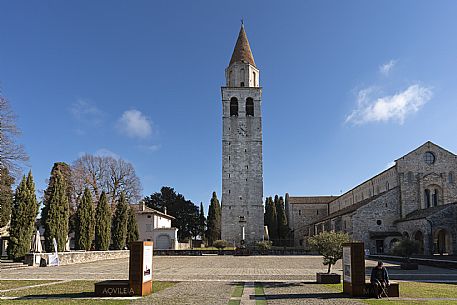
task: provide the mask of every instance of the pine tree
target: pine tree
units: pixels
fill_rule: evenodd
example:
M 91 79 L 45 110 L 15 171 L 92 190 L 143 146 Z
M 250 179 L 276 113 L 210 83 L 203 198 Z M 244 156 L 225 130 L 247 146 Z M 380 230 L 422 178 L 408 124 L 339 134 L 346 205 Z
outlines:
M 25 254 L 29 253 L 32 237 L 35 232 L 35 223 L 39 205 L 36 198 L 35 187 L 31 171 L 30 171 L 27 178 L 23 177 L 21 183 L 17 188 L 14 197 L 10 228 L 10 239 L 7 250 L 9 257 L 15 260 L 19 260 L 23 258 Z
M 116 207 L 112 223 L 112 242 L 114 250 L 120 250 L 125 248 L 127 235 L 128 207 L 129 209 L 124 193 L 122 192 L 118 201 Z
M 53 239 L 54 237 L 57 243 L 58 251 L 65 251 L 69 230 L 69 206 L 66 182 L 61 172 L 54 166 L 51 176 L 48 187 L 45 192 L 45 197 L 44 206 L 42 210 L 42 222 L 45 228 L 44 236 L 45 238 L 45 250 L 48 252 L 54 252 Z
M 127 246 L 130 248 L 131 241 L 132 242 L 138 241 L 139 237 L 139 233 L 138 228 L 136 217 L 134 209 L 130 206 L 129 205 L 128 212 L 127 233 Z
M 277 217 L 276 206 L 274 202 L 273 201 L 272 197 L 269 197 L 268 199 L 271 212 L 268 223 L 270 224 L 269 230 L 270 240 L 275 241 L 278 239 L 278 234 Z
M 103 191 L 101 195 L 96 209 L 95 220 L 96 221 L 95 226 L 95 249 L 98 250 L 105 251 L 109 249 L 110 242 L 111 238 L 111 210 L 108 204 L 108 200 L 105 192 Z
M 77 249 L 84 250 L 90 250 L 95 233 L 95 217 L 94 206 L 91 193 L 88 188 L 85 188 L 83 196 L 80 198 L 78 206 L 76 213 L 75 222 L 75 245 Z
M 204 211 L 203 204 L 201 201 L 200 205 L 199 214 L 198 224 L 198 228 L 199 234 L 203 242 L 204 239 L 205 240 L 206 219 L 205 216 Z
M 217 198 L 216 192 L 213 192 L 210 204 L 208 213 L 207 232 L 208 245 L 212 245 L 215 240 L 219 240 L 221 237 L 221 208 L 219 202 Z
M 282 196 L 280 196 L 276 208 L 277 212 L 278 230 L 278 236 L 281 240 L 285 241 L 287 239 L 289 231 L 287 223 L 287 219 L 286 217 L 284 201 Z
M 0 170 L 0 228 L 5 226 L 9 223 L 11 216 L 13 201 L 14 196 L 13 195 L 12 185 L 14 184 L 14 179 L 9 173 L 8 169 L 5 167 L 1 167 Z

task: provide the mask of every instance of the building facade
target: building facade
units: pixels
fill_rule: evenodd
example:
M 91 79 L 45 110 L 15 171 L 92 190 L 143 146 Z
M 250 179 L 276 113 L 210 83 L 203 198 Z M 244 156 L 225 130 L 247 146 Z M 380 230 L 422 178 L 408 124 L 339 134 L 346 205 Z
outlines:
M 430 255 L 438 253 L 457 254 L 457 183 L 454 176 L 457 171 L 457 159 L 456 155 L 431 142 L 427 142 L 411 152 L 396 160 L 393 166 L 364 182 L 328 203 L 328 214 L 316 220 L 305 223 L 305 238 L 329 230 L 348 232 L 352 240 L 363 241 L 370 253 L 389 253 L 395 243 L 403 238 L 408 238 L 418 241 L 420 245 L 420 254 Z
M 177 228 L 172 227 L 171 222 L 175 217 L 147 207 L 144 204 L 132 205 L 136 212 L 136 216 L 139 233 L 139 241 L 153 241 L 154 245 L 154 249 L 177 249 L 178 247 Z
M 259 71 L 255 64 L 247 37 L 242 24 L 229 65 L 225 71 L 226 85 L 221 88 L 222 98 L 223 129 L 222 134 L 222 165 L 221 238 L 237 246 L 244 244 L 251 245 L 263 239 L 263 186 L 261 100 L 262 90 L 259 84 Z

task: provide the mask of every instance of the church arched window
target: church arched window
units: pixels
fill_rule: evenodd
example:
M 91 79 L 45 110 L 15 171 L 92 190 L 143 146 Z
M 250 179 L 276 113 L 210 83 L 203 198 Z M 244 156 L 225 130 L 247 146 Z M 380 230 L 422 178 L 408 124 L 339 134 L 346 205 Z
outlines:
M 238 101 L 236 97 L 232 97 L 230 101 L 230 116 L 238 116 Z
M 254 116 L 254 106 L 253 99 L 249 97 L 249 98 L 246 99 L 246 115 L 249 116 Z
M 424 194 L 425 208 L 429 208 L 431 205 L 430 191 L 429 189 L 425 189 Z
M 252 74 L 253 72 L 253 86 L 256 87 L 257 86 L 256 81 L 256 74 L 253 70 Z
M 434 191 L 432 197 L 432 206 L 438 206 L 439 191 L 438 189 L 434 189 Z

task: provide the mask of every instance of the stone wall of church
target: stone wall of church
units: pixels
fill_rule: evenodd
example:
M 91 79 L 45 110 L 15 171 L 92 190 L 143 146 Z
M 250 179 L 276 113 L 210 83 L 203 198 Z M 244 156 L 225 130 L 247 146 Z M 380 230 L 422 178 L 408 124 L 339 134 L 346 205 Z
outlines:
M 300 247 L 304 245 L 304 239 L 308 234 L 308 225 L 328 215 L 328 204 L 308 203 L 310 204 L 289 204 L 288 216 L 290 220 L 289 228 L 294 231 L 294 246 Z
M 381 193 L 398 186 L 398 178 L 397 174 L 396 167 L 393 167 L 366 181 L 353 189 L 347 192 L 335 200 L 330 203 L 330 213 L 336 212 L 339 210 L 361 201 L 375 196 Z
M 425 189 L 430 188 L 431 190 L 438 189 L 440 194 L 438 202 L 439 205 L 448 203 L 457 202 L 457 186 L 455 174 L 457 171 L 457 160 L 456 156 L 445 150 L 429 142 L 396 161 L 399 175 L 402 201 L 402 218 L 415 210 L 426 207 L 425 200 Z M 427 164 L 424 160 L 424 154 L 429 151 L 432 152 L 436 158 L 434 164 Z
M 351 222 L 352 230 L 348 232 L 353 240 L 360 241 L 364 241 L 366 249 L 370 249 L 370 253 L 375 253 L 375 241 L 370 239 L 370 232 L 393 232 L 398 231 L 394 222 L 400 218 L 400 189 L 397 187 L 376 198 L 369 203 L 359 208 L 353 213 Z

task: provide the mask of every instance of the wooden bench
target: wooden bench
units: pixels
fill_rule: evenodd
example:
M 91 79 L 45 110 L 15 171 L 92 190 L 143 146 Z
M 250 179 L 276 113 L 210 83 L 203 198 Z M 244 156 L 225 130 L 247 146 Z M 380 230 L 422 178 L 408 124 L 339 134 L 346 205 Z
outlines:
M 399 297 L 399 283 L 394 282 L 390 282 L 390 284 L 386 289 L 388 297 Z M 372 284 L 370 282 L 366 282 L 365 285 L 365 295 L 371 297 L 375 297 L 374 288 Z

